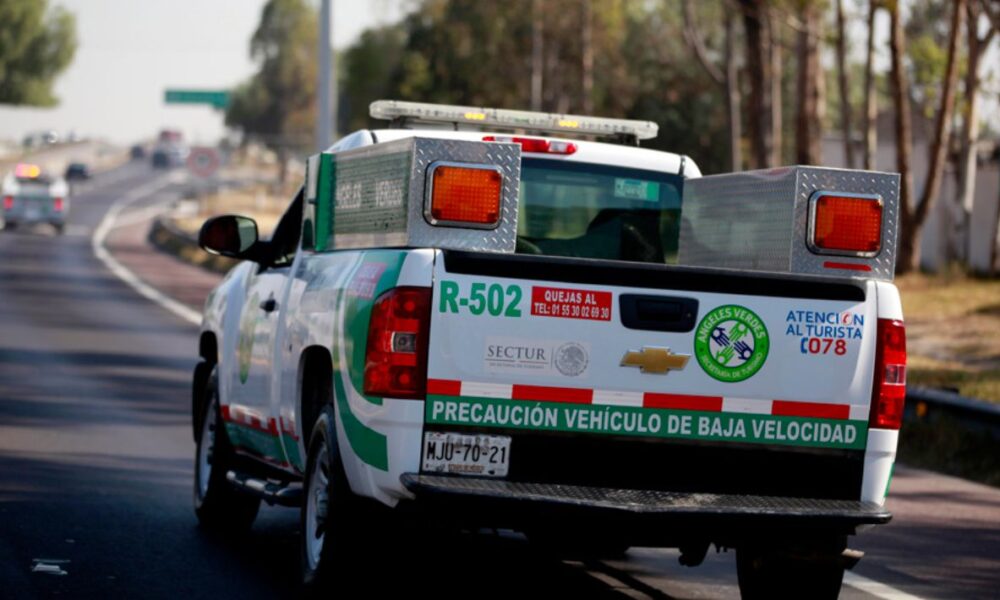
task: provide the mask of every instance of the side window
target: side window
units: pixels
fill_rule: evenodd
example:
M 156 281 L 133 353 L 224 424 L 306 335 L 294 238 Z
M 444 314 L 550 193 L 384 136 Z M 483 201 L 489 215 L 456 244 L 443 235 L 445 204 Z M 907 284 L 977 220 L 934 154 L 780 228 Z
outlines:
M 298 193 L 276 227 L 270 241 L 273 259 L 272 266 L 281 267 L 290 265 L 297 249 L 302 229 L 302 216 L 303 192 L 301 188 Z

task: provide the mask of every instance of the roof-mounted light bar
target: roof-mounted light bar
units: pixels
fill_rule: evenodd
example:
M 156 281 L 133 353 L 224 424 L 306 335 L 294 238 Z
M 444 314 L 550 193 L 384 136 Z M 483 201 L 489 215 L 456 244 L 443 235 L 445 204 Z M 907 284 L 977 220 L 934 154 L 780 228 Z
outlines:
M 632 141 L 656 138 L 659 125 L 649 121 L 600 118 L 584 116 L 464 106 L 445 105 L 387 100 L 378 100 L 370 104 L 370 114 L 372 118 L 405 123 L 413 122 L 466 124 L 476 126 L 489 126 L 532 131 L 539 131 L 622 138 Z

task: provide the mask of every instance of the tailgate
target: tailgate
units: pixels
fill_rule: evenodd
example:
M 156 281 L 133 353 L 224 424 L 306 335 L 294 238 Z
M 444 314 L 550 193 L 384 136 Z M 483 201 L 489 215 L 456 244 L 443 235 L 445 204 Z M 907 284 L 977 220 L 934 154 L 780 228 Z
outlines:
M 511 436 L 509 478 L 681 490 L 788 494 L 823 497 L 858 498 L 870 402 L 875 345 L 876 305 L 873 284 L 836 282 L 580 260 L 443 251 L 436 262 L 428 364 L 427 430 Z

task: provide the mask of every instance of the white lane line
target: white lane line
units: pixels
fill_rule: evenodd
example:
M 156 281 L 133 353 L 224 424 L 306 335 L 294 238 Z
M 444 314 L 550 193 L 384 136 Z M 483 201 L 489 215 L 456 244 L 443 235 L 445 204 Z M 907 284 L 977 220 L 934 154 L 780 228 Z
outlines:
M 884 600 L 923 600 L 920 596 L 913 595 L 890 586 L 864 577 L 852 572 L 845 572 L 843 580 L 844 584 L 863 592 Z
M 201 325 L 201 315 L 196 311 L 167 296 L 141 280 L 137 275 L 114 258 L 105 246 L 106 237 L 114 227 L 118 215 L 128 206 L 166 187 L 178 178 L 174 175 L 159 178 L 130 192 L 112 204 L 92 236 L 91 241 L 94 254 L 111 272 L 141 295 L 152 301 L 186 321 L 195 325 Z
M 150 219 L 163 213 L 165 208 L 173 204 L 173 200 L 165 201 L 162 200 L 145 207 L 120 213 L 112 226 L 112 229 L 129 226 Z

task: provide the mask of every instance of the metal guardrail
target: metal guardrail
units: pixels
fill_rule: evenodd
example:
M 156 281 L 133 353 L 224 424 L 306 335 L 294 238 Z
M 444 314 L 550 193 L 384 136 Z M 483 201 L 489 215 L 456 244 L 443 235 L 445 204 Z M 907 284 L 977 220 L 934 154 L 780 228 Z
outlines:
M 964 396 L 954 392 L 939 389 L 919 387 L 909 387 L 907 391 L 906 404 L 904 412 L 904 422 L 922 421 L 927 422 L 945 416 L 958 422 L 969 431 L 987 432 L 1000 441 L 1000 404 Z

